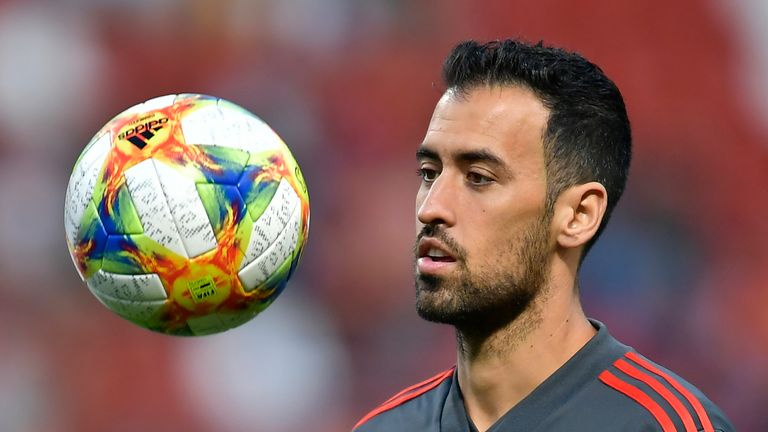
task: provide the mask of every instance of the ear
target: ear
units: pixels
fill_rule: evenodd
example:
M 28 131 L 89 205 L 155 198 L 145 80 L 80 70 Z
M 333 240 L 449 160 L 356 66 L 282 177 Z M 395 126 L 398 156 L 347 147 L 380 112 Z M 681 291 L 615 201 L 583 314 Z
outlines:
M 601 183 L 595 182 L 591 182 L 571 187 L 562 192 L 555 203 L 553 225 L 558 245 L 564 248 L 576 248 L 584 245 L 594 237 L 600 226 L 607 207 L 607 191 Z

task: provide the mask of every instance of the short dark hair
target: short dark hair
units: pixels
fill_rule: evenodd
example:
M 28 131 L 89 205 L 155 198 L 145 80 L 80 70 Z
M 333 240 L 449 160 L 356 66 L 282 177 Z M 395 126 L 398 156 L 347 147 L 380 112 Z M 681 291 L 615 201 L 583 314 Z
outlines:
M 572 186 L 596 180 L 606 188 L 608 195 L 607 209 L 598 232 L 585 246 L 582 259 L 602 232 L 625 187 L 631 158 L 631 130 L 622 95 L 616 86 L 597 66 L 576 53 L 538 43 L 534 45 L 517 40 L 506 39 L 480 43 L 470 40 L 458 44 L 446 58 L 443 68 L 443 78 L 447 88 L 461 95 L 481 86 L 520 86 L 531 90 L 550 112 L 543 138 L 547 180 L 546 212 L 551 216 L 555 201 L 562 191 Z

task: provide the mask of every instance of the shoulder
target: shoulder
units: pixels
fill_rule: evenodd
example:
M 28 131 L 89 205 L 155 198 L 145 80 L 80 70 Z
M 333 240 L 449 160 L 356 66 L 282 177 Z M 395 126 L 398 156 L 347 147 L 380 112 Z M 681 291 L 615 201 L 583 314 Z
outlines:
M 674 373 L 643 356 L 630 350 L 599 375 L 600 390 L 596 390 L 599 395 L 596 399 L 603 401 L 602 420 L 621 423 L 626 427 L 636 426 L 638 430 L 642 429 L 641 425 L 652 425 L 656 430 L 667 431 L 734 431 L 733 427 L 722 411 L 697 388 Z
M 453 367 L 428 379 L 406 388 L 393 396 L 364 416 L 352 429 L 356 432 L 366 432 L 400 430 L 411 430 L 416 424 L 423 423 L 428 424 L 431 420 L 431 413 L 440 411 L 451 384 L 454 368 Z

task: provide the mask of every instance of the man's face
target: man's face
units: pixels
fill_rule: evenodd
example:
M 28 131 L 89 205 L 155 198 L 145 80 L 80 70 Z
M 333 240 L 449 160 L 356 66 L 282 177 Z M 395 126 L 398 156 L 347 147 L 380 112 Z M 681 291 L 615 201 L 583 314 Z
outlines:
M 493 87 L 481 86 L 460 97 L 449 91 L 438 102 L 423 142 L 417 154 L 422 181 L 416 198 L 417 238 L 415 249 L 415 271 L 418 314 L 428 320 L 461 326 L 476 325 L 502 325 L 513 320 L 530 305 L 544 285 L 551 251 L 549 220 L 545 215 L 546 178 L 542 139 L 549 112 L 531 91 L 516 87 Z

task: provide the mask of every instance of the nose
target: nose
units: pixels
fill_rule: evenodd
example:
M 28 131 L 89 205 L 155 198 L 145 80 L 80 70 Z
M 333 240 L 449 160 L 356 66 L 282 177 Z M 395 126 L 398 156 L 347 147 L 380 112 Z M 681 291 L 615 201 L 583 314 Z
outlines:
M 453 226 L 456 221 L 455 207 L 458 198 L 456 195 L 454 187 L 450 184 L 449 178 L 443 173 L 427 188 L 423 183 L 417 195 L 417 218 L 420 223 L 427 225 L 429 224 L 434 225 L 443 224 L 449 226 Z

